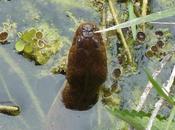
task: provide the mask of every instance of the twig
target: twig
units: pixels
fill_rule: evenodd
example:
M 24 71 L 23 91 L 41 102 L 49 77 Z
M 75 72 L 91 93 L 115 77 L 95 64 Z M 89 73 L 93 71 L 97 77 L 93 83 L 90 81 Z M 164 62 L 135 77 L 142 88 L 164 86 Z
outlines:
M 128 3 L 129 19 L 130 20 L 137 18 L 136 17 L 135 13 L 134 12 L 134 6 L 132 2 L 130 0 Z M 134 26 L 131 26 L 132 34 L 134 40 L 136 40 L 136 34 L 137 32 L 136 25 L 132 25 Z
M 142 16 L 146 16 L 147 14 L 147 10 L 148 0 L 143 0 L 142 9 Z
M 102 16 L 101 23 L 102 29 L 105 29 L 106 27 L 106 10 L 107 12 L 106 7 L 105 3 L 106 3 L 105 1 L 103 7 L 101 14 L 102 12 Z M 102 33 L 102 35 L 105 43 L 106 45 L 107 41 L 106 33 Z
M 146 16 L 147 14 L 147 10 L 148 0 L 143 0 L 142 9 L 142 16 Z M 143 23 L 143 32 L 145 29 L 145 25 Z
M 149 81 L 148 84 L 147 84 L 145 89 L 141 97 L 138 105 L 136 109 L 136 111 L 140 111 L 142 109 L 143 105 L 145 102 L 149 93 L 150 93 L 151 88 L 152 90 L 152 85 Z M 152 75 L 154 79 L 159 75 L 163 68 L 170 59 L 171 59 L 172 55 L 173 54 L 167 54 L 161 62 L 160 64 L 161 64 L 160 68 L 157 69 Z
M 155 109 L 153 111 L 148 123 L 146 130 L 151 130 L 152 126 L 157 114 L 158 114 L 158 112 L 160 109 L 164 101 L 165 100 L 161 98 L 155 105 Z M 164 88 L 169 94 L 171 88 L 174 81 L 175 75 L 175 64 L 174 67 L 170 77 L 168 81 L 166 82 L 168 82 L 166 87 L 165 85 Z
M 117 29 L 117 31 L 121 39 L 121 41 L 123 45 L 127 55 L 129 63 L 133 63 L 133 61 L 132 56 L 126 41 L 122 31 L 121 29 Z M 108 0 L 111 13 L 113 17 L 115 24 L 118 25 L 119 23 L 116 10 L 113 5 L 113 4 L 112 0 Z

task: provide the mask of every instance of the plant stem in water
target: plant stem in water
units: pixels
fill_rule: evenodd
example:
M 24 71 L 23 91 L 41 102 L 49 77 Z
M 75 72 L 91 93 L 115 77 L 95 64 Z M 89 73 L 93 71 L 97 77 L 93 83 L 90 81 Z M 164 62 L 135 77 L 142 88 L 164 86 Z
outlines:
M 143 0 L 142 9 L 142 16 L 146 16 L 147 14 L 147 10 L 148 0 Z M 145 30 L 145 24 L 143 24 L 143 28 L 142 28 L 144 32 Z
M 121 29 L 117 29 L 117 31 L 121 39 L 121 41 L 123 45 L 126 52 L 127 57 L 130 64 L 131 63 L 132 64 L 133 63 L 132 58 L 132 56 L 126 41 L 123 33 Z M 114 8 L 113 1 L 112 0 L 108 0 L 111 13 L 113 17 L 115 24 L 119 24 L 119 21 L 117 15 L 116 9 Z

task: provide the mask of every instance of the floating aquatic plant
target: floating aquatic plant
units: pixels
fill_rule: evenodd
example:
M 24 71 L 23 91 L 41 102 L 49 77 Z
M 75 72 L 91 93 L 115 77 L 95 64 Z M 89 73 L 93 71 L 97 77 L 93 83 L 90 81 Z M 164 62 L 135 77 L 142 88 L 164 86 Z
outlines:
M 149 58 L 156 58 L 160 60 L 161 59 L 162 59 L 173 46 L 173 40 L 172 42 L 171 37 L 169 33 L 168 29 L 160 29 L 163 31 L 157 30 L 152 29 L 152 30 L 153 31 L 145 29 L 147 30 L 145 30 L 147 34 L 149 34 L 144 42 L 145 45 L 146 43 L 147 48 L 148 48 L 145 53 L 145 56 Z
M 38 64 L 43 64 L 47 63 L 47 62 L 51 56 L 55 54 L 61 47 L 62 43 L 59 36 L 58 32 L 55 31 L 57 30 L 52 29 L 47 26 L 39 26 L 41 27 L 31 28 L 30 28 L 25 31 L 21 34 L 20 35 L 19 40 L 16 42 L 15 47 L 16 51 L 21 53 L 22 54 L 26 57 L 33 60 Z
M 3 31 L 5 32 L 0 32 L 0 43 L 5 44 L 3 43 L 7 42 L 8 36 L 8 32 Z

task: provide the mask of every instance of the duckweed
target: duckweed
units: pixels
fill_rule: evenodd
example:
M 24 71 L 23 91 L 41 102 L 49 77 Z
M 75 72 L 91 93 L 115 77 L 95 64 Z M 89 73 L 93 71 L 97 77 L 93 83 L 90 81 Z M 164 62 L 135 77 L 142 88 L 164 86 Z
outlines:
M 35 61 L 36 64 L 43 64 L 47 63 L 47 62 L 50 58 L 53 55 L 58 51 L 61 46 L 62 41 L 61 43 L 60 37 L 57 32 L 53 29 L 46 28 L 42 27 L 30 28 L 23 32 L 20 36 L 18 41 L 16 42 L 15 47 L 16 51 L 19 52 L 26 57 Z M 56 35 L 51 35 L 54 34 Z M 42 30 L 44 31 L 41 31 Z M 53 37 L 54 36 L 56 37 Z

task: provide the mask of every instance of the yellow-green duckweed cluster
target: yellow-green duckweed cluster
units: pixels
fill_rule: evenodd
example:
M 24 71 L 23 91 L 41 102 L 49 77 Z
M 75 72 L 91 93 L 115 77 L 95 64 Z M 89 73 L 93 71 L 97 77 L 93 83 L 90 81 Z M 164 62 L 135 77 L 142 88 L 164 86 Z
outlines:
M 16 51 L 20 53 L 26 57 L 35 61 L 36 64 L 43 64 L 47 63 L 47 62 L 51 56 L 55 54 L 61 47 L 62 43 L 60 39 L 61 39 L 59 35 L 55 30 L 51 28 L 51 29 L 45 25 L 43 26 L 34 28 L 30 28 L 25 31 L 24 32 L 19 34 L 19 38 L 16 43 L 15 45 Z

